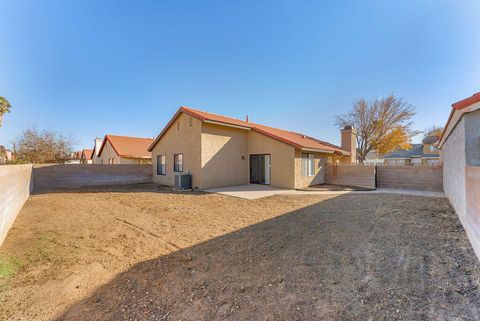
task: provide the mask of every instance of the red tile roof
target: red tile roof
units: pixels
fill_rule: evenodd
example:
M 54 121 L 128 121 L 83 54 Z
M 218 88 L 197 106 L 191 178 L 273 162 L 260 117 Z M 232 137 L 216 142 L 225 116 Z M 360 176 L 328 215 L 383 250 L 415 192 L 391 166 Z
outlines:
M 98 154 L 100 156 L 107 141 L 109 142 L 114 150 L 118 156 L 124 157 L 139 158 L 150 158 L 152 154 L 148 151 L 148 147 L 153 143 L 153 139 L 149 138 L 143 138 L 123 136 L 111 135 L 106 135 L 103 141 Z
M 342 149 L 339 146 L 298 133 L 254 123 L 223 116 L 206 112 L 183 106 L 181 106 L 177 112 L 164 129 L 148 149 L 151 150 L 178 116 L 182 112 L 202 121 L 214 122 L 220 124 L 236 126 L 252 130 L 288 144 L 298 149 L 313 149 L 340 154 L 349 154 L 349 152 Z
M 88 149 L 83 149 L 82 152 L 82 159 L 91 159 L 93 151 L 94 150 Z M 83 158 L 83 155 L 85 155 L 85 158 Z
M 473 95 L 472 96 L 452 104 L 452 107 L 457 110 L 465 108 L 475 103 L 480 102 L 480 92 Z
M 459 121 L 461 117 L 460 118 L 456 117 L 455 123 L 450 126 L 456 112 L 457 111 L 463 114 L 465 112 L 464 109 L 473 105 L 480 102 L 480 92 L 476 93 L 469 97 L 452 104 L 452 109 L 448 119 L 441 136 L 438 143 L 438 146 L 441 147 L 451 132 L 457 121 Z

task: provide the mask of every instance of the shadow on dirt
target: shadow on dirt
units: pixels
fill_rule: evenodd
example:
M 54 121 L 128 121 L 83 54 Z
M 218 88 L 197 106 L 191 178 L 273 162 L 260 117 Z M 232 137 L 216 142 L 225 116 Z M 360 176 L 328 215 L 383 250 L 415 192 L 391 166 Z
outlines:
M 96 290 L 94 294 L 72 306 L 58 320 L 291 320 L 448 320 L 459 318 L 480 319 L 480 295 L 477 287 L 480 276 L 479 265 L 456 216 L 446 200 L 424 198 L 422 202 L 412 202 L 410 197 L 394 195 L 375 196 L 357 195 L 343 195 L 319 203 L 158 258 L 137 264 Z

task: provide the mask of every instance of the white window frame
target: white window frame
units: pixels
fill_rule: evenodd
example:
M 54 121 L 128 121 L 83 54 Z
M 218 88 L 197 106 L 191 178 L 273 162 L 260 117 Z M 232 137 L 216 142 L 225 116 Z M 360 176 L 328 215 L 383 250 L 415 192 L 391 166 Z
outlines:
M 179 154 L 174 154 L 174 172 L 183 172 L 183 153 L 177 153 Z
M 166 175 L 166 155 L 164 154 L 160 155 L 157 155 L 157 175 Z
M 302 153 L 302 175 L 306 177 L 310 177 L 315 176 L 315 155 L 312 153 Z

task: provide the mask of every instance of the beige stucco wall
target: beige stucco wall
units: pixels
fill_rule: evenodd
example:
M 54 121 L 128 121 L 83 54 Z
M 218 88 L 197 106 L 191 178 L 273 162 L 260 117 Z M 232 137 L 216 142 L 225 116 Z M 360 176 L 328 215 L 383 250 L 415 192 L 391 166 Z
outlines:
M 295 189 L 304 188 L 312 185 L 316 185 L 325 183 L 325 167 L 331 157 L 331 154 L 318 153 L 314 153 L 315 171 L 315 176 L 304 176 L 302 172 L 302 153 L 313 153 L 311 152 L 303 152 L 300 150 L 295 150 Z
M 248 130 L 206 123 L 202 124 L 201 144 L 202 150 L 201 165 L 203 178 L 202 179 L 202 188 L 248 184 L 249 180 L 248 136 Z
M 167 131 L 161 139 L 152 150 L 152 159 L 153 181 L 156 183 L 170 186 L 174 186 L 174 167 L 173 162 L 174 154 L 183 153 L 183 173 L 192 173 L 192 187 L 202 187 L 201 162 L 201 135 L 202 125 L 201 121 L 181 113 L 177 119 Z M 157 175 L 157 155 L 166 155 L 166 175 Z M 177 130 L 177 123 L 181 125 Z M 191 118 L 191 127 L 190 125 Z
M 1 245 L 14 221 L 33 189 L 32 165 L 2 165 L 0 168 L 0 245 Z M 68 167 L 72 165 L 64 165 Z
M 290 188 L 295 188 L 295 176 L 294 172 L 295 162 L 295 151 L 294 147 L 279 141 L 253 131 L 248 131 L 248 155 L 255 154 L 271 154 L 271 186 L 275 187 Z
M 117 155 L 109 141 L 106 141 L 105 145 L 99 157 L 99 162 L 102 164 L 109 164 L 109 159 L 112 158 L 114 159 L 114 163 L 116 164 L 120 164 L 120 157 Z

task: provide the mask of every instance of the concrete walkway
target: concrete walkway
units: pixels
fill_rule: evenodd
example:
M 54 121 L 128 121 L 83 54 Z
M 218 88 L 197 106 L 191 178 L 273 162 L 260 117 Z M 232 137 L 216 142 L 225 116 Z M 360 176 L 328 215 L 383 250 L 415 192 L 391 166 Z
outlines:
M 304 191 L 284 189 L 270 187 L 265 185 L 248 184 L 246 185 L 229 186 L 227 187 L 215 188 L 204 190 L 207 192 L 216 193 L 229 196 L 251 200 L 282 194 L 283 195 L 332 195 L 355 194 L 379 194 L 383 193 L 430 197 L 438 197 L 442 198 L 445 197 L 444 192 L 438 192 L 418 190 L 393 189 L 381 188 L 371 191 Z

